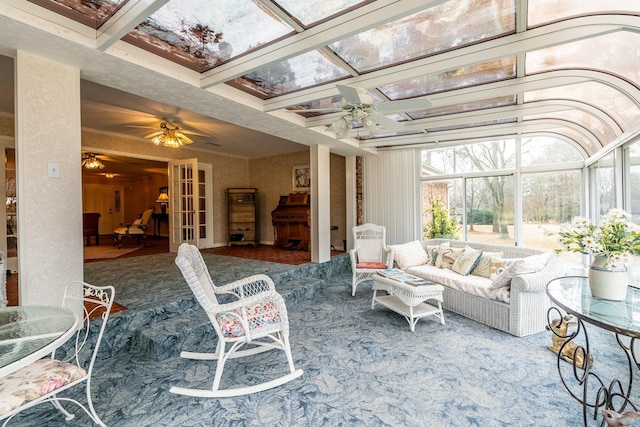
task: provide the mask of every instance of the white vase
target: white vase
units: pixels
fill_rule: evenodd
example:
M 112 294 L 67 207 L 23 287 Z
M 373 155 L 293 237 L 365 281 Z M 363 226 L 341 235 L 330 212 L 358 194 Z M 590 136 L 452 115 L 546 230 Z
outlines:
M 604 266 L 608 258 L 601 256 L 594 256 L 588 275 L 591 292 L 593 297 L 609 300 L 620 301 L 626 299 L 629 277 L 626 267 L 621 269 L 612 269 Z

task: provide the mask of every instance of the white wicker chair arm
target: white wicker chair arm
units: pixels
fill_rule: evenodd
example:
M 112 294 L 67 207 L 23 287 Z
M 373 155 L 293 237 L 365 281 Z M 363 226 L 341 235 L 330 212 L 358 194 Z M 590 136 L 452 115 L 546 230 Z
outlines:
M 439 285 L 433 285 L 415 286 L 401 282 L 397 282 L 392 285 L 376 281 L 373 284 L 373 290 L 383 290 L 398 297 L 403 303 L 410 307 L 414 307 L 427 299 L 434 299 L 443 302 L 442 296 L 443 286 Z
M 218 293 L 225 293 L 232 294 L 241 299 L 261 293 L 266 292 L 276 292 L 274 282 L 269 276 L 262 274 L 256 274 L 218 287 L 216 291 Z
M 358 262 L 357 250 L 353 249 L 350 249 L 349 252 L 350 259 L 354 269 Z
M 389 248 L 387 248 L 385 249 L 386 255 L 386 260 L 387 268 L 391 269 L 392 267 L 393 269 L 394 257 L 394 253 L 393 249 Z
M 511 282 L 511 292 L 545 292 L 548 283 L 553 279 L 560 277 L 564 274 L 564 263 L 557 255 L 553 254 L 545 267 L 539 272 L 514 276 Z

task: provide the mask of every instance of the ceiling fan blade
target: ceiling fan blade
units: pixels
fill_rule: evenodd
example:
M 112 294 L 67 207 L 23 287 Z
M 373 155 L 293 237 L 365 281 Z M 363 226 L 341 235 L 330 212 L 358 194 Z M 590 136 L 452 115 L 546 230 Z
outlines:
M 152 126 L 134 125 L 125 125 L 125 127 L 131 128 L 135 128 L 152 129 L 156 129 L 159 127 L 157 126 Z
M 340 112 L 344 111 L 340 108 L 317 108 L 315 109 L 309 109 L 285 110 L 286 112 L 291 113 L 301 113 L 318 112 L 327 113 Z
M 183 134 L 199 136 L 205 137 L 209 137 L 212 135 L 208 134 L 205 134 L 194 131 L 184 129 L 180 129 L 180 132 Z
M 362 104 L 357 88 L 349 86 L 343 85 L 335 85 L 340 92 L 346 102 L 350 104 L 357 105 Z
M 432 103 L 428 99 L 422 98 L 420 99 L 408 99 L 404 100 L 392 101 L 380 102 L 375 104 L 375 108 L 380 111 L 385 113 L 394 112 L 413 111 L 426 109 L 431 107 Z
M 164 131 L 156 131 L 144 136 L 144 138 L 152 138 L 158 135 L 160 135 L 164 133 Z
M 376 113 L 371 113 L 369 117 L 370 117 L 379 125 L 389 130 L 393 130 L 397 131 L 402 130 L 403 127 L 402 124 L 390 118 L 389 118 L 382 114 Z

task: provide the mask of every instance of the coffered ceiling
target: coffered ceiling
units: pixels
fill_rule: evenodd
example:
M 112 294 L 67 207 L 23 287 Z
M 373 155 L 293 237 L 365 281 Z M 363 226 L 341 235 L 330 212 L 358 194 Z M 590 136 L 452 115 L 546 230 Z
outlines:
M 206 136 L 194 136 L 193 148 L 255 159 L 304 149 L 309 145 L 326 143 L 335 154 L 364 156 L 377 150 L 461 143 L 471 140 L 545 135 L 574 143 L 586 157 L 640 125 L 640 3 L 623 0 L 449 0 L 306 0 L 38 0 L 22 1 L 0 0 L 0 53 L 10 57 L 19 49 L 76 66 L 82 71 L 82 124 L 85 128 L 128 135 L 142 140 L 148 129 L 133 126 L 156 126 L 167 118 Z M 304 109 L 339 106 L 340 96 L 335 83 L 361 87 L 376 101 L 428 98 L 433 105 L 426 110 L 398 112 L 387 116 L 401 123 L 400 130 L 383 129 L 369 136 L 356 121 L 348 137 L 339 139 L 329 128 L 343 113 L 304 113 Z M 0 59 L 0 112 L 11 113 L 10 60 Z

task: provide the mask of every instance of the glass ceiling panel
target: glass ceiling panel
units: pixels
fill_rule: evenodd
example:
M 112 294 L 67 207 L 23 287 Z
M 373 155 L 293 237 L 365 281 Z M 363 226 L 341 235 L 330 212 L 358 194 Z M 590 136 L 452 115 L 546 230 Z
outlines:
M 523 116 L 523 121 L 542 119 L 554 119 L 565 120 L 581 126 L 591 132 L 604 145 L 609 142 L 613 141 L 616 137 L 612 130 L 596 117 L 583 111 L 575 110 L 555 111 L 552 113 L 547 113 Z
M 30 2 L 46 8 L 95 29 L 99 28 L 104 23 L 123 5 L 129 0 L 85 0 L 81 1 L 77 0 L 29 0 Z
M 516 95 L 511 95 L 509 96 L 499 97 L 466 103 L 447 106 L 418 111 L 414 111 L 406 113 L 413 119 L 421 119 L 431 117 L 442 116 L 451 114 L 462 113 L 470 111 L 475 111 L 516 104 Z
M 410 79 L 400 82 L 379 87 L 380 91 L 393 100 L 415 97 L 478 85 L 516 77 L 516 57 L 510 57 L 497 60 L 468 66 L 448 71 Z
M 258 2 L 250 0 L 171 0 L 127 35 L 125 40 L 142 48 L 166 57 L 200 72 L 208 70 L 230 59 L 241 55 L 262 45 L 270 43 L 288 34 L 293 33 L 293 29 L 260 6 Z
M 426 56 L 515 31 L 515 15 L 514 0 L 452 0 L 437 6 L 335 43 L 330 46 L 338 55 L 358 71 L 363 72 Z
M 565 126 L 561 126 L 555 127 L 551 126 L 544 132 L 555 134 L 562 135 L 569 139 L 574 141 L 578 144 L 590 155 L 594 154 L 598 150 L 602 148 L 601 146 L 597 146 L 590 141 L 584 134 L 574 129 Z
M 600 70 L 626 79 L 635 85 L 640 87 L 640 68 L 638 64 L 637 52 L 640 45 L 640 34 L 629 31 L 620 31 L 613 33 L 530 52 L 526 54 L 526 73 L 530 74 L 552 70 L 567 69 L 591 69 Z
M 543 90 L 524 92 L 524 103 L 530 102 L 556 99 L 573 100 L 585 103 L 600 109 L 612 117 L 624 131 L 628 131 L 634 126 L 640 123 L 640 108 L 628 97 L 614 88 L 599 82 L 585 82 L 566 86 L 549 88 Z
M 372 1 L 372 0 L 280 0 L 274 1 L 306 27 L 333 16 L 353 8 L 359 5 L 363 5 Z
M 338 67 L 315 50 L 260 69 L 228 83 L 263 99 L 268 99 L 323 83 L 335 81 L 351 75 L 343 69 Z
M 591 14 L 629 12 L 636 14 L 640 11 L 640 2 L 627 0 L 564 0 L 560 1 L 556 0 L 528 0 L 528 26 L 533 27 L 568 18 Z

